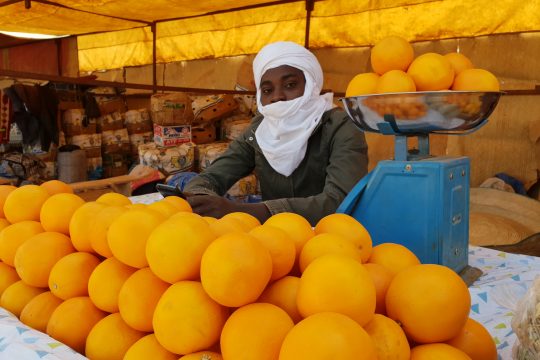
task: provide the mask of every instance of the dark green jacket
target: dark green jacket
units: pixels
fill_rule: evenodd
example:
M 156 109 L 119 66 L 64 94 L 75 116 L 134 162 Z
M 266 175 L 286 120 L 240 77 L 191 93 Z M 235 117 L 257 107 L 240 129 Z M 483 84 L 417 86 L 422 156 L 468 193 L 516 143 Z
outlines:
M 224 195 L 236 181 L 254 172 L 260 182 L 263 201 L 271 213 L 292 212 L 303 215 L 313 226 L 323 217 L 334 212 L 350 190 L 367 172 L 367 147 L 364 134 L 357 129 L 343 110 L 335 108 L 324 113 L 321 122 L 309 139 L 305 157 L 296 170 L 288 177 L 279 174 L 270 166 L 263 154 L 255 138 L 255 131 L 263 119 L 261 115 L 255 117 L 251 124 L 241 136 L 230 144 L 228 150 L 211 164 L 205 171 L 188 183 L 184 191 L 199 194 Z

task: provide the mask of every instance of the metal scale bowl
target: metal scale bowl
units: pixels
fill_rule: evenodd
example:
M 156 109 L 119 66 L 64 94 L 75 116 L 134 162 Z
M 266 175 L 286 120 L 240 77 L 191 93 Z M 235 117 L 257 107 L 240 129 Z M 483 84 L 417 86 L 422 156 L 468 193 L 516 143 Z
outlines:
M 468 265 L 469 199 L 469 185 L 470 163 L 468 157 L 433 156 L 429 155 L 429 134 L 466 135 L 484 126 L 502 96 L 500 92 L 454 91 L 437 91 L 433 92 L 421 92 L 378 94 L 343 98 L 342 102 L 351 119 L 361 130 L 395 136 L 395 159 L 382 161 L 350 191 L 336 212 L 350 214 L 361 222 L 371 234 L 374 245 L 386 242 L 403 244 L 416 254 L 422 263 L 443 264 L 461 273 Z M 418 149 L 409 152 L 407 142 L 410 137 L 418 137 Z

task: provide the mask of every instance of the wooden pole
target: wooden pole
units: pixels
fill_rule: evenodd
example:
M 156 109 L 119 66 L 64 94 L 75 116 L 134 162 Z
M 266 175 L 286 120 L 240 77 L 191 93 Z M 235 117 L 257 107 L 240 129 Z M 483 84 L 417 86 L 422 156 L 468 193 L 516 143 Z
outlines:
M 153 85 L 153 93 L 157 93 L 157 48 L 156 44 L 157 38 L 157 29 L 156 22 L 153 22 L 151 26 L 152 36 L 152 53 L 153 59 L 152 63 Z
M 306 8 L 306 18 L 305 39 L 305 48 L 309 49 L 309 38 L 310 32 L 311 12 L 313 11 L 314 7 L 314 0 L 306 0 L 305 4 Z

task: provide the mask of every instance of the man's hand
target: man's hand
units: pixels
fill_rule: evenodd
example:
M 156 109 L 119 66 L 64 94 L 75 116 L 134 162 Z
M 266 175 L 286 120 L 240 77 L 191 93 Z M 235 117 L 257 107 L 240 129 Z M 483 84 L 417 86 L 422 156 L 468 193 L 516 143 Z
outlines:
M 238 203 L 228 200 L 223 197 L 211 195 L 195 195 L 187 197 L 187 200 L 191 206 L 194 212 L 202 216 L 210 216 L 216 218 L 220 218 L 229 213 L 236 212 L 243 212 L 248 213 L 254 216 L 262 223 L 268 219 L 271 215 L 267 207 L 262 203 L 248 204 L 242 203 Z

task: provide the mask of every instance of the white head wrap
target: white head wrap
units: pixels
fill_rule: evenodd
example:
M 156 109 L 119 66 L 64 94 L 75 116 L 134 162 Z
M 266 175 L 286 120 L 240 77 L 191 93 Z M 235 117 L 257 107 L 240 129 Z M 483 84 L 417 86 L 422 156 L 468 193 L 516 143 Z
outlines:
M 257 104 L 259 111 L 264 117 L 255 134 L 258 143 L 265 157 L 274 170 L 285 176 L 290 176 L 302 161 L 305 155 L 309 138 L 321 120 L 323 113 L 333 107 L 333 93 L 320 95 L 323 83 L 323 73 L 317 58 L 308 50 L 294 42 L 275 42 L 262 48 L 255 58 L 253 64 L 254 77 L 257 90 Z M 289 101 L 280 101 L 263 106 L 260 101 L 261 95 L 260 83 L 262 77 L 266 71 L 283 65 L 287 65 L 303 71 L 306 82 L 303 96 Z

